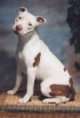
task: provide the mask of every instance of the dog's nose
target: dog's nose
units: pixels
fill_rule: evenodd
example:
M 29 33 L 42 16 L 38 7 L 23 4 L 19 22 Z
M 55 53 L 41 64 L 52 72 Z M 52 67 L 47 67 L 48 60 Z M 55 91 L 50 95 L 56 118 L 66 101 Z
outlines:
M 16 31 L 18 31 L 22 30 L 22 26 L 21 25 L 17 25 L 16 27 Z

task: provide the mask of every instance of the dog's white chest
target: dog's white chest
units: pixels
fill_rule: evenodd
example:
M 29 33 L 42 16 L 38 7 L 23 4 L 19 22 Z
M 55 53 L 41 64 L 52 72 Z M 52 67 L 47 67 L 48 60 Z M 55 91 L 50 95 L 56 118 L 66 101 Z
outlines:
M 40 45 L 35 38 L 33 39 L 32 39 L 26 44 L 24 46 L 22 50 L 19 54 L 19 57 L 24 60 L 25 64 L 28 66 L 32 66 L 33 63 L 36 56 L 40 51 Z M 36 40 L 36 41 L 35 42 L 35 40 Z

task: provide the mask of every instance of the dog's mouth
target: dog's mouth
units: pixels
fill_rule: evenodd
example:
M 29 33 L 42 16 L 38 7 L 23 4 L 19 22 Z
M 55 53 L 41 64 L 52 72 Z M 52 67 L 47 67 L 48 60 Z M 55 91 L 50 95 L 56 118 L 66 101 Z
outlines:
M 14 31 L 14 33 L 19 34 L 20 31 L 22 31 L 22 26 L 20 25 L 18 25 L 14 28 L 16 29 L 12 31 Z
M 15 30 L 12 31 L 16 34 L 19 34 L 19 32 Z

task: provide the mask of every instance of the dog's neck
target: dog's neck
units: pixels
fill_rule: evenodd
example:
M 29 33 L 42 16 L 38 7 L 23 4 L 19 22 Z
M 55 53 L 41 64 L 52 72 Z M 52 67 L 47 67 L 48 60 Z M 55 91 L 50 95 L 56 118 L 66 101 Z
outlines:
M 19 35 L 18 38 L 19 38 L 19 42 L 21 42 L 24 46 L 24 44 L 29 42 L 31 39 L 36 33 L 37 32 L 34 31 L 27 33 L 23 35 Z
M 19 40 L 18 38 L 19 42 L 18 45 L 18 49 L 21 51 L 26 44 L 32 40 L 33 36 L 37 35 L 37 31 L 33 31 L 31 32 L 26 34 L 22 36 L 23 35 L 18 35 Z

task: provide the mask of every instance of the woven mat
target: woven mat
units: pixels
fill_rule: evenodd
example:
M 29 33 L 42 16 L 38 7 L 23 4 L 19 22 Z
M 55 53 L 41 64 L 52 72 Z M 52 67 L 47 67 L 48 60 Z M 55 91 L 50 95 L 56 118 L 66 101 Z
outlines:
M 80 112 L 80 94 L 77 94 L 76 97 L 75 101 L 66 103 L 64 104 L 57 105 L 53 104 L 46 104 L 44 103 L 40 100 L 39 99 L 37 96 L 33 96 L 33 98 L 28 103 L 24 104 L 20 104 L 18 101 L 20 97 L 17 95 L 11 96 L 13 95 L 8 95 L 4 93 L 0 94 L 0 111 L 13 111 L 13 112 L 17 111 L 17 112 L 19 111 L 26 112 L 24 111 L 29 112 L 53 112 L 57 111 L 60 112 L 58 111 L 63 112 Z

